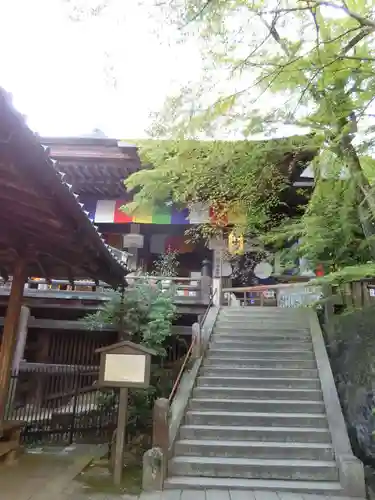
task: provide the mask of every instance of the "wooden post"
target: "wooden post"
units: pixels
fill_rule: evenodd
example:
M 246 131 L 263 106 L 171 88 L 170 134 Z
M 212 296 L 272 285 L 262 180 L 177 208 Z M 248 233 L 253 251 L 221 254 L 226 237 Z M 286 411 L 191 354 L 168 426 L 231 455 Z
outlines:
M 0 356 L 0 424 L 4 419 L 10 380 L 11 376 L 11 371 L 15 347 L 16 346 L 18 325 L 22 302 L 25 281 L 26 279 L 26 260 L 20 259 L 17 263 L 14 270 L 12 283 L 4 325 Z
M 363 303 L 364 307 L 368 307 L 371 303 L 371 299 L 368 284 L 369 283 L 365 281 L 363 282 L 362 283 L 362 289 Z
M 136 271 L 138 267 L 138 248 L 136 247 L 130 247 L 132 248 L 128 248 L 130 254 L 128 258 L 128 265 L 129 269 Z M 130 233 L 133 234 L 139 234 L 141 233 L 140 228 L 140 224 L 136 224 L 132 223 L 130 226 Z
M 114 485 L 121 486 L 123 468 L 124 466 L 123 461 L 126 430 L 127 418 L 128 396 L 128 388 L 120 388 L 119 408 L 118 413 L 118 421 L 116 433 L 115 453 L 114 472 Z
M 326 284 L 323 288 L 323 295 L 326 300 L 326 301 L 324 305 L 324 319 L 325 327 L 328 328 L 331 324 L 334 318 L 334 300 L 332 286 Z
M 362 290 L 362 283 L 359 281 L 357 281 L 352 283 L 352 297 L 353 305 L 355 308 L 359 308 L 363 307 L 363 303 Z
M 15 349 L 15 353 L 13 358 L 12 369 L 12 374 L 15 378 L 11 386 L 11 391 L 8 395 L 8 407 L 11 410 L 14 400 L 16 393 L 20 364 L 24 356 L 26 342 L 28 330 L 28 322 L 30 314 L 30 309 L 25 306 L 21 306 L 20 316 L 19 319 L 17 333 L 17 343 Z

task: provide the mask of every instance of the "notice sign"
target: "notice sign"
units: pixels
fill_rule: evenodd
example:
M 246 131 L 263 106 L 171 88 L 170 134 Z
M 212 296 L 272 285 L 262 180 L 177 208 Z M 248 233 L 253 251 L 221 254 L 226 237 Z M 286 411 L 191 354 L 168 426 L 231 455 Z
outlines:
M 123 354 L 107 354 L 105 361 L 104 378 L 105 382 L 125 383 L 128 382 L 141 384 L 145 381 L 146 365 L 146 357 L 141 355 Z

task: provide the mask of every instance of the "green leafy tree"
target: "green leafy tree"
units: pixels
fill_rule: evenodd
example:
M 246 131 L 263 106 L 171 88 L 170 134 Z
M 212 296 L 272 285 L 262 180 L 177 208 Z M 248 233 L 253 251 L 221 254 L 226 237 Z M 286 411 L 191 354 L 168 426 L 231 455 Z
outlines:
M 306 158 L 312 158 L 318 148 L 318 141 L 313 137 L 292 137 L 286 139 L 271 141 L 200 141 L 196 140 L 144 141 L 139 144 L 143 162 L 154 167 L 139 171 L 129 177 L 126 182 L 127 188 L 135 190 L 134 202 L 128 206 L 130 210 L 148 206 L 157 207 L 169 200 L 178 205 L 185 206 L 198 202 L 202 202 L 214 208 L 218 228 L 225 224 L 225 218 L 229 211 L 238 219 L 238 225 L 249 227 L 252 232 L 274 224 L 274 217 L 285 209 L 282 197 L 290 188 L 288 179 L 290 162 L 296 164 Z
M 226 155 L 210 153 L 211 163 L 198 154 L 188 153 L 186 139 L 214 137 L 224 130 L 227 136 L 247 138 L 259 132 L 269 134 L 289 128 L 312 133 L 320 148 L 314 160 L 316 187 L 305 214 L 297 221 L 288 222 L 284 232 L 284 241 L 292 237 L 301 239 L 300 249 L 313 260 L 322 259 L 331 268 L 362 262 L 374 254 L 372 242 L 362 240 L 373 233 L 372 223 L 375 213 L 375 200 L 370 187 L 368 170 L 375 139 L 372 119 L 375 114 L 375 67 L 374 48 L 375 18 L 372 0 L 202 0 L 172 0 L 164 5 L 164 11 L 172 21 L 178 23 L 182 34 L 198 35 L 205 69 L 202 80 L 185 87 L 180 94 L 169 98 L 163 111 L 158 114 L 151 132 L 155 138 L 174 137 L 173 151 L 158 144 L 156 153 L 146 152 L 149 158 L 166 156 L 166 163 L 155 162 L 156 191 L 163 197 L 172 192 L 172 199 L 209 199 L 239 204 L 246 212 L 248 229 L 268 230 L 271 212 L 267 197 L 274 188 L 272 196 L 278 200 L 283 189 L 277 180 L 265 187 L 258 179 L 266 169 L 265 152 L 263 146 L 258 170 L 251 160 L 239 159 L 244 168 L 228 168 L 223 176 L 222 163 L 233 166 L 233 160 L 224 161 L 229 157 L 237 158 L 233 145 Z M 139 198 L 156 200 L 157 192 L 151 194 L 141 174 L 129 180 L 129 186 L 146 186 Z M 167 164 L 176 166 L 175 173 Z M 181 193 L 174 187 L 180 183 Z M 270 170 L 273 177 L 277 169 Z
M 160 276 L 171 277 L 177 276 L 179 267 L 178 252 L 168 248 L 166 252 L 162 254 L 155 260 L 154 265 L 154 270 L 153 274 L 156 276 Z
M 85 316 L 84 321 L 93 329 L 100 330 L 105 325 L 112 324 L 135 342 L 156 350 L 159 355 L 165 355 L 164 342 L 171 334 L 171 327 L 177 311 L 173 301 L 174 290 L 163 290 L 160 283 L 150 283 L 149 279 L 137 280 L 135 284 L 126 288 L 123 295 L 114 291 L 109 301 L 96 313 Z

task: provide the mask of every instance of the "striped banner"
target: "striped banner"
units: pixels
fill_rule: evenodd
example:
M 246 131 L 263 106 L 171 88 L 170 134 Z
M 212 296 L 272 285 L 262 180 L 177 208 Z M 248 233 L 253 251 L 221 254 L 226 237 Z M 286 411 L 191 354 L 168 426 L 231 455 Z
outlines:
M 196 203 L 190 209 L 186 208 L 178 211 L 174 206 L 164 206 L 162 210 L 150 214 L 138 213 L 128 213 L 120 208 L 126 206 L 126 202 L 122 200 L 99 200 L 96 204 L 96 208 L 93 215 L 95 223 L 111 223 L 124 224 L 128 223 L 149 224 L 168 224 L 192 225 L 213 222 L 211 223 L 219 222 L 213 209 L 202 203 Z M 241 222 L 238 215 L 232 214 L 219 221 L 223 224 L 232 224 Z M 91 215 L 93 211 L 89 210 Z

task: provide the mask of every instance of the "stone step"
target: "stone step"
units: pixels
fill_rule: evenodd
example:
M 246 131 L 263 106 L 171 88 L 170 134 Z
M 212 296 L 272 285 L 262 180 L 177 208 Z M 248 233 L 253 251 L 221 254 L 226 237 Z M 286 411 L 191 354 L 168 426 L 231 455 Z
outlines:
M 186 425 L 198 425 L 249 426 L 253 426 L 297 427 L 305 428 L 310 427 L 328 429 L 327 417 L 323 414 L 303 413 L 249 412 L 217 411 L 193 411 L 189 410 L 186 414 Z
M 269 387 L 275 389 L 279 388 L 310 389 L 320 389 L 320 380 L 315 378 L 283 378 L 277 377 L 273 378 L 259 377 L 240 377 L 218 376 L 219 377 L 211 376 L 200 376 L 197 381 L 197 386 L 200 387 L 204 386 L 215 387 L 245 387 L 249 388 L 258 387 L 264 388 Z
M 183 425 L 180 429 L 180 439 L 197 439 L 210 440 L 214 439 L 218 440 L 245 441 L 276 442 L 309 443 L 330 443 L 330 435 L 328 429 L 319 428 L 281 427 L 260 427 L 207 425 Z
M 242 313 L 237 313 L 235 314 L 220 314 L 217 319 L 220 321 L 236 321 L 257 322 L 266 321 L 275 322 L 279 321 L 283 323 L 291 323 L 295 324 L 300 325 L 306 324 L 306 318 L 291 315 L 279 314 L 274 314 L 260 313 L 254 314 Z
M 304 332 L 308 331 L 308 328 L 305 323 L 298 323 L 291 321 L 278 320 L 272 321 L 268 319 L 260 320 L 248 319 L 229 319 L 231 320 L 218 319 L 215 325 L 215 329 L 226 328 L 238 329 L 246 331 L 257 330 L 264 330 L 281 332 L 285 330 L 287 331 Z
M 210 349 L 249 349 L 271 349 L 283 351 L 308 351 L 312 352 L 313 348 L 312 343 L 307 341 L 303 342 L 286 340 L 272 340 L 262 339 L 258 340 L 250 339 L 244 339 L 240 340 L 232 339 L 227 340 L 219 339 L 214 337 L 210 343 Z
M 289 494 L 289 498 L 286 494 L 285 499 L 290 498 L 290 500 L 294 500 L 293 493 L 302 493 L 323 496 L 343 496 L 344 493 L 339 482 L 333 481 L 328 482 L 316 481 L 300 481 L 278 480 L 247 479 L 235 478 L 205 477 L 183 476 L 172 476 L 165 481 L 164 488 L 167 490 L 173 489 L 178 490 L 208 490 L 212 489 L 219 490 L 244 490 L 243 493 L 248 494 L 248 498 L 254 498 L 247 492 L 260 491 L 273 493 L 276 492 Z M 307 496 L 305 500 L 309 500 Z
M 295 308 L 289 308 L 273 306 L 258 306 L 252 305 L 254 306 L 222 306 L 219 314 L 228 314 L 240 312 L 244 312 L 246 313 L 250 311 L 252 315 L 256 313 L 275 314 L 283 314 L 291 316 L 301 316 L 302 310 Z
M 249 399 L 214 399 L 192 399 L 189 403 L 189 409 L 196 411 L 212 411 L 217 410 L 221 411 L 262 412 L 270 413 L 274 411 L 277 413 L 310 413 L 325 414 L 325 407 L 324 402 L 316 401 L 281 400 L 263 400 L 257 399 L 253 400 Z
M 175 447 L 175 456 L 223 457 L 228 458 L 281 459 L 320 460 L 329 461 L 334 459 L 333 446 L 329 444 L 313 443 L 272 442 L 250 441 L 205 440 L 194 440 L 181 440 L 176 442 Z
M 188 457 L 176 456 L 170 462 L 169 467 L 170 475 L 175 475 L 209 477 L 223 477 L 257 479 L 307 480 L 322 481 L 338 481 L 338 471 L 335 461 L 271 459 L 253 459 L 218 457 Z
M 256 368 L 241 367 L 212 365 L 210 366 L 203 366 L 200 371 L 200 375 L 211 376 L 228 376 L 263 377 L 300 378 L 298 377 L 307 378 L 318 378 L 318 373 L 317 369 L 283 368 L 256 367 Z
M 309 331 L 302 332 L 288 331 L 276 332 L 278 331 L 258 330 L 251 330 L 245 331 L 229 329 L 222 329 L 216 328 L 211 338 L 213 340 L 219 339 L 222 340 L 243 340 L 252 339 L 257 340 L 261 339 L 268 340 L 287 340 L 304 342 L 307 341 L 311 341 L 311 335 Z
M 289 351 L 283 351 L 279 349 L 273 349 L 271 345 L 269 349 L 222 349 L 210 347 L 206 358 L 215 357 L 224 357 L 233 359 L 242 358 L 258 358 L 265 359 L 263 358 L 283 359 L 312 360 L 314 359 L 314 355 L 312 351 L 299 350 Z
M 246 357 L 247 358 L 239 357 L 234 358 L 222 357 L 219 355 L 213 355 L 211 351 L 203 361 L 203 366 L 214 366 L 233 367 L 256 368 L 300 368 L 304 369 L 307 368 L 316 368 L 316 363 L 314 359 L 288 359 L 282 358 L 278 359 L 272 358 L 261 358 L 260 356 Z
M 261 312 L 268 311 L 276 313 L 298 314 L 301 312 L 297 309 L 289 308 L 274 306 L 253 306 L 249 307 L 239 306 L 238 307 L 234 306 L 227 306 L 223 305 L 225 306 L 221 306 L 221 314 L 228 312 L 242 311 L 244 310 L 246 311 L 250 309 L 254 312 Z
M 193 398 L 203 398 L 210 399 L 214 398 L 225 399 L 236 399 L 271 400 L 298 400 L 319 401 L 323 401 L 323 396 L 321 390 L 313 389 L 274 388 L 255 387 L 251 388 L 241 387 L 221 387 L 204 386 L 194 388 L 193 393 Z
M 278 311 L 272 308 L 268 308 L 261 310 L 256 310 L 252 307 L 248 308 L 249 307 L 243 308 L 232 309 L 231 311 L 227 310 L 221 310 L 219 314 L 219 318 L 226 317 L 238 317 L 238 316 L 250 318 L 262 317 L 269 318 L 285 318 L 285 319 L 301 321 L 304 319 L 304 311 L 299 311 L 290 309 L 288 310 Z

